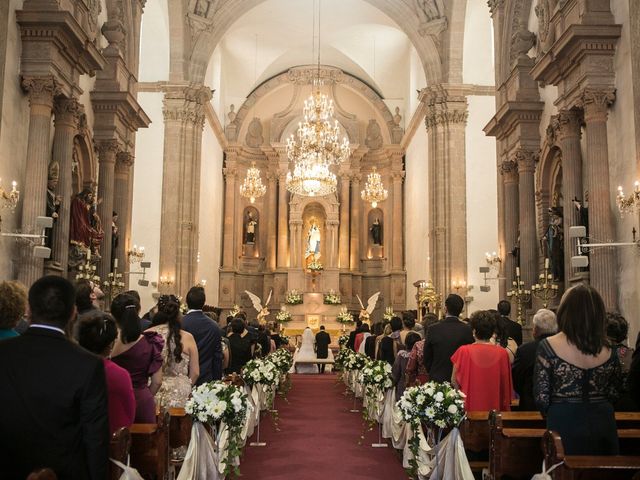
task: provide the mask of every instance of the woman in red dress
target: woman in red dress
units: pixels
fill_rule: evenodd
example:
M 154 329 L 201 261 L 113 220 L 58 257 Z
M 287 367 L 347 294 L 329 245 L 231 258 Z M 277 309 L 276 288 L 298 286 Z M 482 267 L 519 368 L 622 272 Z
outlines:
M 461 346 L 451 358 L 453 364 L 452 383 L 466 394 L 465 407 L 467 411 L 488 411 L 494 409 L 501 411 L 506 411 L 510 410 L 512 391 L 511 368 L 507 351 L 491 341 L 496 327 L 495 318 L 489 311 L 477 311 L 472 314 L 470 322 L 475 340 L 473 344 Z

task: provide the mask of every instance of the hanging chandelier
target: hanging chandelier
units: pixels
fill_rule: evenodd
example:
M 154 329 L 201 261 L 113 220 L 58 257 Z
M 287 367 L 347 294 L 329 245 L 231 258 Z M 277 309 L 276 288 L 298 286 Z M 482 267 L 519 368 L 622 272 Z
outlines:
M 334 112 L 333 100 L 320 92 L 320 14 L 318 5 L 318 40 L 317 77 L 313 83 L 314 91 L 304 103 L 303 111 L 304 121 L 299 123 L 296 135 L 292 134 L 287 141 L 286 150 L 288 159 L 293 165 L 293 172 L 288 172 L 286 187 L 292 193 L 304 196 L 320 196 L 335 192 L 337 184 L 336 176 L 331 172 L 330 167 L 340 164 L 349 158 L 350 152 L 349 140 L 345 136 L 340 141 L 340 130 L 338 121 L 333 118 Z
M 372 167 L 372 172 L 368 174 L 364 190 L 361 191 L 361 197 L 365 202 L 370 202 L 372 207 L 376 208 L 378 203 L 387 199 L 388 195 L 388 191 L 384 187 L 382 182 L 381 175 L 377 172 L 376 167 Z
M 286 181 L 287 188 L 291 193 L 310 197 L 327 195 L 336 191 L 337 180 L 335 175 L 331 172 L 327 164 L 301 161 L 296 163 L 293 172 L 288 171 Z
M 255 202 L 256 198 L 262 197 L 266 192 L 266 187 L 262 183 L 260 175 L 260 170 L 255 165 L 253 161 L 251 167 L 247 170 L 247 174 L 240 188 L 240 194 L 241 196 L 249 199 L 252 204 Z

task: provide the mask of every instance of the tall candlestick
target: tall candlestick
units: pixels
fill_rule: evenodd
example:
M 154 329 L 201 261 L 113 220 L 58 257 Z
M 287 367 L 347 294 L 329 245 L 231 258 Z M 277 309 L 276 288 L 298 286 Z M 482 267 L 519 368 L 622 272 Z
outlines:
M 87 256 L 86 254 L 87 261 L 90 261 L 91 259 L 91 249 L 89 248 L 87 248 Z
M 549 267 L 549 258 L 545 258 L 545 269 L 548 269 Z
M 520 268 L 518 267 L 516 267 L 516 276 L 519 277 L 520 275 Z
M 118 260 L 116 257 L 114 260 L 114 269 L 117 269 L 118 265 Z

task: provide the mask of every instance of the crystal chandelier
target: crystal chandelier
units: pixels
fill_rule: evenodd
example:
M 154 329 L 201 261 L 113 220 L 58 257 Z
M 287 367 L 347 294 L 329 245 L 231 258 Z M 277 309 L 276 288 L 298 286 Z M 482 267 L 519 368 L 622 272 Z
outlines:
M 329 169 L 327 165 L 323 163 L 301 161 L 296 163 L 293 172 L 288 172 L 286 180 L 287 188 L 291 193 L 310 197 L 327 195 L 336 191 L 336 186 L 337 182 L 336 177 Z
M 266 192 L 266 187 L 262 183 L 260 175 L 260 170 L 255 166 L 255 162 L 252 162 L 252 166 L 247 170 L 247 174 L 240 188 L 240 194 L 241 196 L 249 199 L 252 204 L 255 202 L 256 198 L 262 197 Z
M 634 184 L 634 190 L 631 194 L 627 195 L 624 194 L 622 186 L 618 186 L 618 192 L 616 198 L 616 203 L 621 215 L 633 212 L 635 210 L 640 210 L 640 182 L 636 181 Z
M 380 174 L 376 171 L 376 167 L 372 167 L 372 172 L 368 174 L 364 190 L 361 191 L 361 197 L 365 202 L 370 202 L 372 207 L 376 208 L 378 203 L 388 198 L 388 191 L 384 188 Z

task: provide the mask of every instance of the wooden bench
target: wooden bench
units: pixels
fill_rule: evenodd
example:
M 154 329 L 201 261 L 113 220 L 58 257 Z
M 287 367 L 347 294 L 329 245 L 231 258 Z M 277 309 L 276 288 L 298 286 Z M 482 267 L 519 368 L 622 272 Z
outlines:
M 473 472 L 480 472 L 489 467 L 488 455 L 490 440 L 490 433 L 488 421 L 489 412 L 485 411 L 477 411 L 473 412 L 467 412 L 467 417 L 464 422 L 460 425 L 460 434 L 466 451 L 469 458 L 470 465 Z
M 156 424 L 134 424 L 130 427 L 131 437 L 130 462 L 132 467 L 137 469 L 141 475 L 159 480 L 163 480 L 168 473 L 169 465 L 169 435 L 170 415 L 168 411 L 163 414 L 158 416 Z
M 550 474 L 554 480 L 611 480 L 640 478 L 640 456 L 636 455 L 624 456 L 583 456 L 565 455 L 561 437 L 556 432 L 548 430 L 543 434 L 543 446 L 545 461 L 547 468 L 562 462 L 562 464 L 555 468 Z M 639 429 L 619 429 L 618 434 L 622 444 L 622 438 L 632 438 L 640 433 Z
M 169 430 L 169 446 L 173 449 L 188 445 L 190 441 L 192 425 L 192 418 L 185 412 L 184 408 L 169 408 L 170 419 Z
M 131 435 L 129 429 L 126 427 L 122 427 L 111 435 L 109 450 L 109 457 L 126 465 L 128 461 L 131 443 Z M 121 468 L 117 466 L 112 462 L 109 462 L 109 480 L 118 480 L 123 473 Z

